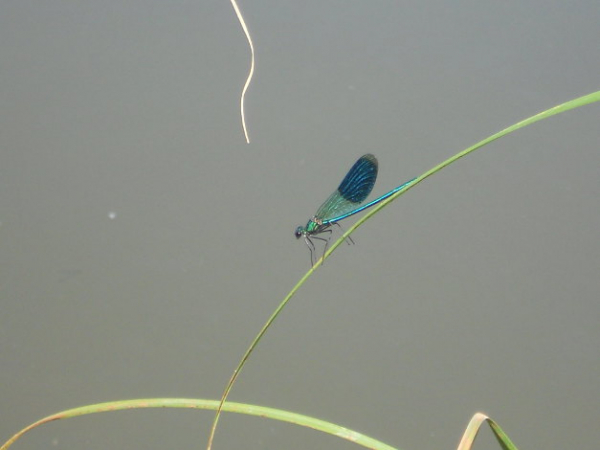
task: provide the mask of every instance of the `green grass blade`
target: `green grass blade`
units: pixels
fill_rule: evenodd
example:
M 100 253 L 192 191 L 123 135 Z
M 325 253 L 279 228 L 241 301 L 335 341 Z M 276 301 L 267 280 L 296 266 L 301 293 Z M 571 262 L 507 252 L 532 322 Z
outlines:
M 317 267 L 322 264 L 322 257 L 298 282 L 287 295 L 272 314 L 267 321 L 244 354 L 240 362 L 234 371 L 223 393 L 212 424 L 207 447 L 207 450 L 211 449 L 222 408 L 235 382 L 247 360 L 262 337 L 288 302 L 295 294 L 297 291 L 312 274 Z
M 500 427 L 497 423 L 483 413 L 477 413 L 472 418 L 468 425 L 458 446 L 457 450 L 470 450 L 472 449 L 477 435 L 484 423 L 488 423 L 494 434 L 498 442 L 503 450 L 518 450 L 509 438 Z
M 41 425 L 57 420 L 71 418 L 89 414 L 113 411 L 146 408 L 184 408 L 216 410 L 219 405 L 219 401 L 213 400 L 169 398 L 158 398 L 156 399 L 140 399 L 116 401 L 84 406 L 63 411 L 46 417 L 28 426 L 17 433 L 2 446 L 0 450 L 7 450 L 17 440 L 27 432 Z M 327 433 L 352 442 L 367 448 L 379 450 L 395 450 L 393 447 L 350 429 L 311 417 L 282 410 L 254 405 L 228 402 L 222 405 L 225 411 L 269 418 L 275 420 L 291 423 Z
M 430 176 L 434 174 L 463 157 L 500 138 L 531 124 L 564 112 L 583 106 L 600 101 L 600 91 L 595 92 L 561 104 L 530 117 L 515 124 L 493 135 L 458 153 L 419 176 L 411 183 L 384 201 L 383 201 L 362 217 L 341 236 L 330 248 L 323 258 L 327 258 L 351 233 L 383 208 L 410 189 L 417 185 Z
M 342 235 L 301 279 L 284 299 L 271 316 L 255 338 L 237 366 L 224 391 L 221 401 L 221 405 L 225 402 L 239 374 L 253 350 L 267 330 L 288 302 L 302 285 L 333 251 L 360 226 L 383 208 L 400 196 L 430 176 L 485 145 L 526 126 L 566 111 L 592 103 L 600 101 L 600 90 L 570 101 L 563 103 L 519 122 L 491 136 L 460 152 L 416 178 L 413 182 L 376 206 L 361 218 Z M 222 406 L 219 406 L 215 415 L 208 440 L 207 450 L 211 450 Z

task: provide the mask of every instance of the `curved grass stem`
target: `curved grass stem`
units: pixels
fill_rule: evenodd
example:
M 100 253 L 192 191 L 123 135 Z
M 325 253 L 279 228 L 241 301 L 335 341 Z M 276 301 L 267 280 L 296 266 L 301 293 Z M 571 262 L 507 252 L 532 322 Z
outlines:
M 430 176 L 436 173 L 461 158 L 490 143 L 519 129 L 560 113 L 592 103 L 600 101 L 600 91 L 598 91 L 561 104 L 523 120 L 497 133 L 454 155 L 416 178 L 402 189 L 377 205 L 354 224 L 333 243 L 325 253 L 315 264 L 300 280 L 286 296 L 267 321 L 246 351 L 225 388 L 218 408 L 213 421 L 208 442 L 207 450 L 211 450 L 217 426 L 222 408 L 239 374 L 255 347 L 288 302 L 311 275 L 335 250 L 343 242 L 359 227 L 391 202 Z

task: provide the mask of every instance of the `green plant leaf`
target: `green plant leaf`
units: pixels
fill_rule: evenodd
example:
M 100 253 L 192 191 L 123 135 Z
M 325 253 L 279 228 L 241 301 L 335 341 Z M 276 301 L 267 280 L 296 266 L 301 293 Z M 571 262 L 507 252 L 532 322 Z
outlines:
M 2 446 L 0 450 L 6 450 L 16 441 L 27 432 L 41 425 L 57 420 L 71 418 L 96 413 L 145 408 L 184 408 L 216 410 L 221 402 L 214 400 L 191 399 L 173 398 L 122 400 L 84 406 L 67 410 L 50 415 L 28 426 L 17 433 Z M 247 404 L 228 402 L 222 405 L 223 411 L 257 416 L 290 423 L 324 432 L 355 443 L 364 447 L 377 450 L 397 450 L 390 446 L 353 430 L 315 418 L 283 410 Z
M 588 104 L 600 101 L 600 90 L 590 94 L 568 101 L 523 120 L 497 133 L 454 155 L 421 175 L 396 193 L 380 203 L 369 212 L 362 217 L 344 233 L 300 280 L 291 290 L 272 314 L 252 342 L 235 369 L 223 392 L 220 404 L 214 417 L 208 441 L 207 450 L 211 449 L 220 416 L 221 407 L 225 402 L 238 376 L 255 347 L 276 318 L 288 302 L 311 275 L 337 248 L 344 241 L 359 227 L 386 206 L 430 176 L 436 173 L 459 159 L 496 140 L 522 128 L 544 119 Z

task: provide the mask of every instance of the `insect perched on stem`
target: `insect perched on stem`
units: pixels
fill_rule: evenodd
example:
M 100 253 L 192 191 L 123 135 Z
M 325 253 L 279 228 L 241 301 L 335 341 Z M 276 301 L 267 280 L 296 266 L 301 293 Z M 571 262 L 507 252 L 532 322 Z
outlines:
M 325 241 L 324 255 L 330 238 L 324 238 L 316 235 L 324 233 L 331 235 L 333 225 L 339 226 L 338 222 L 371 207 L 388 198 L 413 181 L 412 179 L 370 202 L 361 206 L 363 202 L 370 194 L 375 184 L 378 172 L 378 163 L 376 157 L 369 153 L 359 158 L 346 175 L 339 186 L 320 207 L 312 218 L 307 222 L 306 226 L 298 226 L 295 231 L 296 239 L 302 237 L 309 248 L 311 256 L 311 263 L 314 267 L 316 248 L 312 239 Z M 348 236 L 349 242 L 353 243 L 352 239 Z

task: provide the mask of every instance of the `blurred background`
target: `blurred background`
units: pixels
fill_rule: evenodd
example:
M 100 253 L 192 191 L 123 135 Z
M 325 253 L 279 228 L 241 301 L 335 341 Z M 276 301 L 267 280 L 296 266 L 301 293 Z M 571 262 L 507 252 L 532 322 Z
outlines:
M 3 3 L 0 18 L 0 366 L 1 442 L 29 423 L 51 413 L 91 403 L 145 397 L 219 398 L 239 359 L 276 306 L 309 267 L 309 249 L 292 235 L 333 191 L 357 158 L 370 151 L 380 159 L 379 179 L 372 195 L 380 195 L 478 141 L 535 113 L 599 89 L 598 27 L 600 8 L 598 1 L 459 1 L 393 2 L 252 1 L 240 3 L 256 49 L 256 73 L 245 102 L 251 145 L 245 143 L 240 123 L 239 97 L 251 59 L 246 40 L 229 1 L 24 1 Z M 480 410 L 495 418 L 521 449 L 596 448 L 600 437 L 600 310 L 599 105 L 591 105 L 535 124 L 483 148 L 414 188 L 355 232 L 355 246 L 342 246 L 295 296 L 252 355 L 229 399 L 285 409 L 332 421 L 405 449 L 454 449 L 471 416 Z M 14 449 L 204 448 L 213 412 L 185 410 L 140 410 L 90 416 L 52 423 L 25 436 Z M 353 444 L 310 430 L 257 418 L 228 414 L 220 422 L 214 449 L 351 449 Z M 478 449 L 499 448 L 486 429 L 476 444 Z

